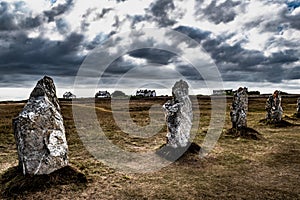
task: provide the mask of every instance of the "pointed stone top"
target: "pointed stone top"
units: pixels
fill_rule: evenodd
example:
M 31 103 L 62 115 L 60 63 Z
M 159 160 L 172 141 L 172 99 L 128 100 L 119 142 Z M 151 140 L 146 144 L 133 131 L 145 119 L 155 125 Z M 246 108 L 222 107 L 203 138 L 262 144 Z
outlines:
M 179 80 L 181 81 L 177 81 L 174 85 L 172 89 L 172 93 L 175 98 L 179 98 L 185 96 L 187 96 L 189 94 L 188 89 L 189 87 L 187 82 L 183 80 Z
M 33 90 L 30 95 L 30 99 L 35 99 L 39 97 L 46 96 L 48 97 L 49 101 L 53 103 L 53 104 L 59 112 L 60 111 L 60 107 L 58 101 L 58 99 L 56 95 L 56 88 L 54 82 L 52 78 L 48 76 L 44 76 L 41 80 L 39 80 L 37 84 Z

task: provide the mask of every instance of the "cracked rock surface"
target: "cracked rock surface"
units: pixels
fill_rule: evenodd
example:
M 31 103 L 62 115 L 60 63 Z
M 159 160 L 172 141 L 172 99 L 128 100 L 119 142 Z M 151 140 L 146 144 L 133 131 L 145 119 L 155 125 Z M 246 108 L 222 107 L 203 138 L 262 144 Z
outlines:
M 230 115 L 232 124 L 232 128 L 240 129 L 242 128 L 246 128 L 247 126 L 247 121 L 248 105 L 248 101 L 247 88 L 244 88 L 240 87 L 234 94 L 232 103 Z
M 163 106 L 164 111 L 165 111 L 167 127 L 168 127 L 167 140 L 167 145 L 174 148 L 181 147 L 186 147 L 189 143 L 190 136 L 190 132 L 192 127 L 193 114 L 191 101 L 188 95 L 188 89 L 189 87 L 186 81 L 181 80 L 176 82 L 172 89 L 172 93 L 173 97 L 172 100 L 167 101 Z
M 54 171 L 68 165 L 68 147 L 65 134 L 65 129 L 63 123 L 63 118 L 60 112 L 60 108 L 56 94 L 55 86 L 53 80 L 49 77 L 46 76 L 38 82 L 31 94 L 27 103 L 19 115 L 13 120 L 14 132 L 17 148 L 20 168 L 23 170 L 23 174 L 31 174 L 36 175 L 45 174 L 49 174 Z

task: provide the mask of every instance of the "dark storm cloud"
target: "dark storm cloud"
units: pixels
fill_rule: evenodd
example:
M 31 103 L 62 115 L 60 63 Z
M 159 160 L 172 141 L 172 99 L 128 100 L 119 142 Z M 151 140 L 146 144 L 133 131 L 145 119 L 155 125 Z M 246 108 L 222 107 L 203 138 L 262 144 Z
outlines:
M 55 21 L 58 32 L 62 35 L 64 35 L 68 33 L 70 28 L 68 23 L 63 19 L 59 19 Z
M 298 13 L 294 15 L 284 14 L 283 16 L 284 22 L 289 23 L 292 28 L 300 30 L 300 14 L 298 11 Z
M 247 50 L 242 47 L 240 43 L 238 43 L 234 45 L 230 45 L 225 42 L 226 37 L 219 37 L 213 39 L 209 38 L 205 41 L 203 43 L 203 47 L 211 56 L 215 61 L 217 64 L 228 63 L 232 63 L 236 64 L 242 68 L 244 69 L 247 67 L 256 65 L 260 64 L 266 60 L 266 59 L 263 54 L 263 52 L 251 50 Z
M 168 12 L 169 12 L 175 9 L 175 7 L 173 1 L 174 0 L 156 0 L 155 2 L 150 5 L 149 12 L 153 20 L 157 22 L 161 27 L 165 27 L 173 25 L 177 22 L 176 21 L 172 19 L 170 19 Z
M 293 50 L 286 50 L 284 51 L 280 51 L 272 54 L 269 58 L 268 62 L 272 64 L 281 63 L 288 63 L 295 62 L 299 60 L 299 53 L 297 51 Z
M 175 55 L 172 53 L 164 50 L 151 48 L 143 48 L 145 49 L 140 49 L 130 52 L 129 55 L 136 58 L 141 58 L 146 59 L 148 63 L 155 63 L 159 64 L 166 65 L 170 63 L 170 59 L 174 57 Z
M 170 64 L 170 68 L 160 64 L 153 64 L 148 63 L 138 64 L 133 61 L 125 59 L 122 57 L 118 59 L 114 62 L 107 68 L 102 76 L 101 80 L 101 84 L 117 84 L 121 78 L 124 83 L 123 76 L 127 77 L 125 82 L 131 86 L 131 87 L 135 87 L 139 85 L 150 81 L 155 82 L 161 83 L 161 81 L 171 81 L 175 78 L 180 77 L 184 77 L 188 80 L 203 80 L 203 79 L 197 70 L 190 64 L 181 60 L 175 56 L 172 58 L 181 62 L 176 61 Z M 178 62 L 177 65 L 173 63 Z M 175 72 L 173 67 L 175 66 Z M 129 85 L 124 85 L 125 87 Z
M 283 75 L 285 72 L 281 65 L 263 65 L 251 66 L 252 70 L 251 71 L 247 70 L 243 70 L 241 66 L 237 66 L 232 64 L 227 65 L 227 66 L 220 70 L 222 75 L 223 81 L 230 81 L 235 82 L 239 81 L 248 82 L 254 82 L 258 83 L 262 82 L 281 83 L 283 79 Z M 229 66 L 232 65 L 234 66 Z
M 190 64 L 186 63 L 187 64 L 177 64 L 176 67 L 176 71 L 178 72 L 188 80 L 204 80 L 200 73 L 199 73 L 195 67 Z
M 174 29 L 174 30 L 184 34 L 190 37 L 200 43 L 203 40 L 207 38 L 211 34 L 210 32 L 201 30 L 194 27 L 183 26 L 179 26 Z
M 43 15 L 32 16 L 32 14 L 28 12 L 27 13 L 25 7 L 24 9 L 25 3 L 23 2 L 19 2 L 10 4 L 4 1 L 0 3 L 0 31 L 9 31 L 29 29 L 34 28 L 40 26 L 43 22 L 44 20 Z
M 285 69 L 284 78 L 284 79 L 289 80 L 295 80 L 300 78 L 300 67 L 299 65 L 290 69 Z
M 217 1 L 215 0 L 214 0 L 205 8 L 201 8 L 201 4 L 204 2 L 201 0 L 197 1 L 196 0 L 198 7 L 197 5 L 195 14 L 197 17 L 199 19 L 203 17 L 204 17 L 217 24 L 222 23 L 220 22 L 226 23 L 230 22 L 234 20 L 237 14 L 234 10 L 234 7 L 238 6 L 241 3 L 239 2 L 234 2 L 231 0 L 227 0 L 219 5 L 217 5 Z
M 50 22 L 55 21 L 55 17 L 60 16 L 64 14 L 70 10 L 72 8 L 73 4 L 73 0 L 67 0 L 66 3 L 62 4 L 59 4 L 51 9 L 52 10 L 46 11 L 44 11 L 44 15 L 48 18 L 48 22 Z
M 281 65 L 285 63 L 292 63 L 298 61 L 298 52 L 290 50 L 274 53 L 267 57 L 262 51 L 244 49 L 242 46 L 242 42 L 231 45 L 227 44 L 225 41 L 235 35 L 229 34 L 216 37 L 212 37 L 212 33 L 195 28 L 196 27 L 179 26 L 173 30 L 183 33 L 202 44 L 202 47 L 206 50 L 217 65 L 225 81 L 246 81 L 255 82 L 262 81 L 279 82 L 283 80 L 284 70 Z M 201 76 L 197 75 L 197 71 L 187 64 L 178 63 L 174 62 L 176 55 L 169 52 L 158 49 L 140 49 L 129 53 L 129 55 L 135 58 L 141 58 L 146 59 L 148 63 L 156 63 L 166 65 L 173 63 L 178 71 L 178 72 L 192 80 L 201 80 Z M 129 65 L 123 66 L 121 61 L 114 64 L 124 67 L 122 73 L 125 73 L 131 69 Z M 119 70 L 115 70 L 114 73 L 117 74 Z
M 272 64 L 274 65 L 270 65 L 264 66 L 264 72 L 261 73 L 260 77 L 261 79 L 257 81 L 267 81 L 273 83 L 281 83 L 284 79 L 284 77 L 285 71 L 280 64 Z
M 135 65 L 134 63 L 129 61 L 125 61 L 123 57 L 120 57 L 111 63 L 108 68 L 104 71 L 103 76 L 104 77 L 120 77 L 135 67 L 136 67 L 136 63 Z
M 289 47 L 291 49 L 298 49 L 299 46 L 298 43 L 292 40 L 290 40 L 282 38 L 280 40 L 276 40 L 276 38 L 272 37 L 268 40 L 270 41 L 267 41 L 266 45 L 268 46 L 273 45 L 273 46 L 275 45 L 279 47 Z
M 14 35 L 9 36 L 10 44 L 8 48 L 2 48 L 0 52 L 0 74 L 11 75 L 17 74 L 32 75 L 44 75 L 46 74 L 56 76 L 76 76 L 77 70 L 83 59 L 83 56 L 78 56 L 78 52 L 81 47 L 83 39 L 83 35 L 72 33 L 66 37 L 65 41 L 53 41 L 42 38 L 28 38 L 26 34 L 22 33 L 17 33 Z M 7 76 L 0 76 L 1 82 Z M 2 33 L 0 37 L 4 36 Z
M 269 56 L 265 56 L 263 52 L 260 51 L 244 49 L 241 45 L 241 42 L 234 45 L 229 45 L 224 41 L 228 38 L 223 36 L 221 37 L 213 38 L 209 38 L 205 39 L 202 45 L 204 49 L 208 52 L 217 65 L 222 75 L 223 81 L 242 81 L 257 82 L 262 81 L 277 82 L 281 82 L 284 78 L 285 71 L 282 66 L 284 64 L 293 63 L 299 60 L 299 52 L 294 50 L 278 51 L 280 52 L 273 53 Z M 300 78 L 300 74 L 298 74 L 293 76 Z
M 99 47 L 100 44 L 110 36 L 111 35 L 106 35 L 102 33 L 101 33 L 97 35 L 96 35 L 94 39 L 90 42 L 87 45 L 86 43 L 86 48 L 87 50 L 91 50 L 97 47 Z
M 300 7 L 300 1 L 291 1 L 293 2 L 288 2 L 286 3 L 289 9 L 292 10 L 296 9 L 296 8 Z

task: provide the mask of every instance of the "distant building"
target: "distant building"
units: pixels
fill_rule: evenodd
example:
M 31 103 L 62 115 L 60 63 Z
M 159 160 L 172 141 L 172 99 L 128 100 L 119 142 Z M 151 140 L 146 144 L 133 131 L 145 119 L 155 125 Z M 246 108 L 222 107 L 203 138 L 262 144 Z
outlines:
M 76 98 L 76 95 L 75 95 L 70 92 L 66 92 L 63 94 L 63 98 L 66 99 L 71 99 Z
M 111 94 L 107 91 L 99 91 L 95 94 L 95 98 L 111 98 Z
M 140 90 L 136 91 L 136 96 L 147 97 L 156 97 L 156 91 L 154 90 L 150 90 L 144 89 L 146 90 Z
M 226 90 L 213 90 L 213 95 L 233 95 L 234 94 L 233 89 L 230 89 Z

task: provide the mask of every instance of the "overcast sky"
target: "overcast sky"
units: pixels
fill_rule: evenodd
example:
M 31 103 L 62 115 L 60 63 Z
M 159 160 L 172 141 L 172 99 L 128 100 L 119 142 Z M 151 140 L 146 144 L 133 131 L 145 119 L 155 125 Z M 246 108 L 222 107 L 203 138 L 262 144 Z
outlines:
M 251 90 L 259 90 L 272 93 L 273 88 L 300 94 L 300 0 L 245 0 L 241 1 L 231 0 L 95 0 L 34 0 L 18 1 L 12 0 L 0 1 L 0 98 L 27 98 L 30 91 L 37 81 L 45 75 L 53 77 L 60 93 L 73 87 L 75 78 L 83 62 L 92 51 L 108 39 L 115 37 L 115 50 L 108 50 L 106 54 L 127 53 L 112 61 L 111 66 L 105 70 L 100 87 L 110 88 L 122 78 L 122 87 L 136 89 L 147 86 L 147 80 L 153 81 L 157 80 L 157 85 L 148 85 L 154 89 L 169 87 L 169 83 L 174 82 L 178 77 L 176 73 L 191 81 L 191 85 L 203 92 L 209 92 L 204 83 L 205 78 L 198 75 L 189 60 L 183 60 L 189 52 L 196 56 L 198 47 L 185 45 L 178 41 L 176 37 L 167 36 L 163 30 L 167 29 L 177 31 L 186 35 L 198 42 L 202 49 L 218 68 L 225 88 L 235 88 L 239 86 L 247 86 Z M 155 37 L 131 40 L 138 49 L 130 52 L 122 51 L 118 48 L 127 38 L 122 38 L 122 33 L 130 31 L 140 31 L 141 35 L 145 34 L 145 28 L 155 28 L 168 42 L 168 48 L 173 46 L 175 50 L 170 52 L 164 49 L 165 42 Z M 85 74 L 85 82 L 80 86 L 92 89 L 89 80 L 94 79 L 93 72 Z M 25 88 L 14 91 L 7 88 Z M 145 79 L 145 84 L 133 85 L 144 81 Z M 110 55 L 98 59 L 105 60 Z M 142 48 L 152 46 L 157 48 Z M 179 51 L 183 54 L 173 54 Z M 190 51 L 193 47 L 195 51 Z

